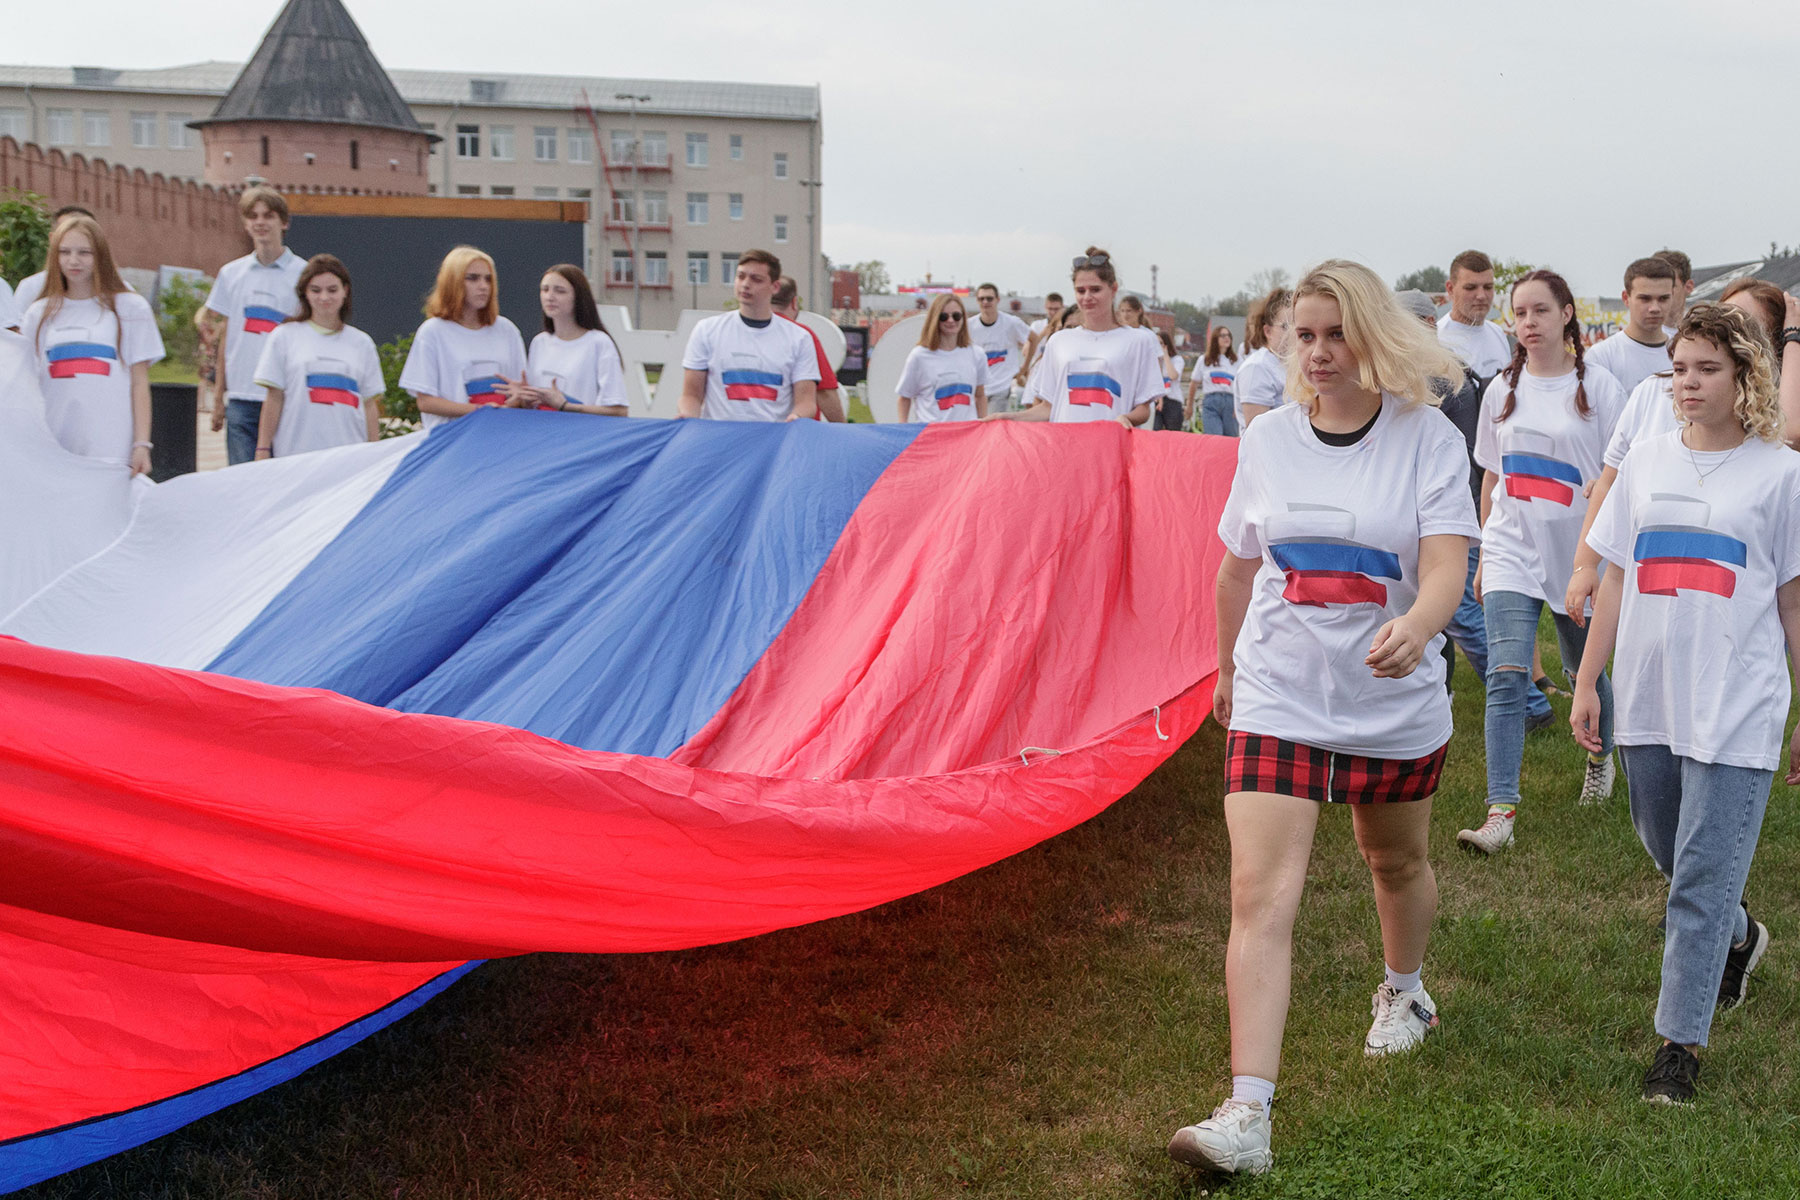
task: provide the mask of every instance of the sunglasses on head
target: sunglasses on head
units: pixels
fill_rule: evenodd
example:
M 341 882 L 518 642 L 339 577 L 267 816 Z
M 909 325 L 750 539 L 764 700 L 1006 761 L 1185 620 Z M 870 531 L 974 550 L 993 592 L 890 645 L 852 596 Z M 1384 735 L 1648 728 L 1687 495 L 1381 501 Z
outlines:
M 1073 261 L 1073 269 L 1077 271 L 1088 268 L 1101 268 L 1107 266 L 1110 262 L 1110 256 L 1104 252 L 1100 254 L 1076 256 Z
M 963 313 L 955 311 L 946 311 L 941 313 L 938 319 L 939 324 L 961 322 L 963 319 Z

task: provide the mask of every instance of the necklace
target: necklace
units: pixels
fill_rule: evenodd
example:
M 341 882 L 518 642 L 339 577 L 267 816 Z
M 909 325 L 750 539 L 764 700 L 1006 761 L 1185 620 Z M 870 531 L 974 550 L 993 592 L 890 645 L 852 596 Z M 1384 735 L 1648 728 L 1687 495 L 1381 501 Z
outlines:
M 1742 440 L 1727 453 L 1720 461 L 1704 472 L 1700 470 L 1694 450 L 1686 441 L 1686 430 L 1682 436 L 1682 443 L 1689 453 L 1691 465 L 1696 472 L 1698 486 L 1703 487 L 1707 477 L 1716 472 L 1726 464 L 1747 439 Z

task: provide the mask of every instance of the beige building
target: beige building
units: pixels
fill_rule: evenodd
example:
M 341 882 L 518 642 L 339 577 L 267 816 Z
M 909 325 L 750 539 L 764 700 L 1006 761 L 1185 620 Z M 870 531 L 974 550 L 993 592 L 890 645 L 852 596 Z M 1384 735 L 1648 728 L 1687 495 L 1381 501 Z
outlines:
M 439 135 L 426 168 L 432 195 L 591 201 L 586 267 L 601 302 L 640 307 L 644 327 L 670 328 L 682 308 L 719 309 L 729 299 L 737 254 L 756 246 L 776 252 L 815 308 L 828 302 L 829 281 L 820 254 L 822 121 L 819 90 L 809 86 L 394 70 L 387 71 L 423 129 Z M 170 176 L 200 179 L 208 174 L 200 132 L 188 124 L 209 117 L 244 67 L 237 62 L 209 62 L 154 71 L 0 65 L 0 135 Z

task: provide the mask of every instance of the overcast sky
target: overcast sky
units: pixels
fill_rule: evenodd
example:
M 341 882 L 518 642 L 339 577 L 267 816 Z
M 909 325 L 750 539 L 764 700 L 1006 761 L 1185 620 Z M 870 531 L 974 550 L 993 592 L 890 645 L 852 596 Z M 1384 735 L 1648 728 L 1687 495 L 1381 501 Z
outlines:
M 1230 294 L 1265 266 L 1297 272 L 1324 256 L 1356 257 L 1389 278 L 1473 247 L 1563 270 L 1580 295 L 1616 294 L 1625 262 L 1667 245 L 1689 251 L 1698 266 L 1759 256 L 1771 241 L 1800 242 L 1800 157 L 1788 152 L 1790 99 L 1800 55 L 1800 5 L 1786 0 L 1633 0 L 1628 4 L 1527 0 L 1497 4 L 1300 0 L 912 3 L 537 0 L 502 6 L 470 0 L 348 0 L 375 52 L 389 67 L 821 84 L 824 116 L 823 250 L 837 262 L 884 259 L 898 283 L 932 274 L 1034 294 L 1066 284 L 1068 259 L 1092 241 L 1113 251 L 1127 286 L 1148 292 L 1155 262 L 1164 299 Z M 86 0 L 72 22 L 58 4 L 9 2 L 0 61 L 141 68 L 248 56 L 279 8 L 279 0 L 187 0 L 176 9 L 130 0 Z

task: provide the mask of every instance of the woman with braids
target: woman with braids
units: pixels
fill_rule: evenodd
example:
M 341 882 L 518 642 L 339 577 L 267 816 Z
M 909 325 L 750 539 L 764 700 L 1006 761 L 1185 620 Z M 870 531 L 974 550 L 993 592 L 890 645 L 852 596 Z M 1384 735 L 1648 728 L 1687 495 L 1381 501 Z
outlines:
M 1613 567 L 1601 580 L 1570 719 L 1576 740 L 1591 751 L 1602 749 L 1601 671 L 1609 654 L 1615 658 L 1618 742 L 1626 762 L 1632 819 L 1645 848 L 1668 883 L 1661 985 L 1653 1026 L 1663 1040 L 1643 1081 L 1644 1100 L 1678 1105 L 1692 1100 L 1713 1014 L 1743 1002 L 1749 975 L 1769 945 L 1768 931 L 1740 903 L 1777 768 L 1791 689 L 1784 654 L 1800 662 L 1800 457 L 1780 444 L 1781 414 L 1766 341 L 1742 312 L 1724 305 L 1701 305 L 1686 314 L 1671 344 L 1678 430 L 1639 442 L 1630 451 L 1587 540 Z M 1799 733 L 1788 745 L 1786 783 L 1800 784 Z
M 1551 271 L 1537 269 L 1516 280 L 1511 293 L 1517 347 L 1510 363 L 1486 388 L 1477 429 L 1475 461 L 1485 471 L 1482 488 L 1482 546 L 1474 593 L 1483 606 L 1489 648 L 1485 731 L 1488 785 L 1487 818 L 1480 826 L 1459 832 L 1459 840 L 1488 855 L 1513 844 L 1526 726 L 1526 695 L 1540 614 L 1545 604 L 1551 606 L 1566 671 L 1572 680 L 1581 658 L 1586 633 L 1563 606 L 1587 503 L 1583 489 L 1601 472 L 1604 451 L 1626 399 L 1618 382 L 1602 368 L 1585 365 L 1573 296 L 1563 277 Z M 1579 802 L 1596 803 L 1610 794 L 1613 786 L 1611 691 L 1604 676 L 1599 678 L 1601 746 L 1589 753 Z
M 1225 965 L 1231 1036 L 1232 1092 L 1209 1118 L 1175 1132 L 1168 1151 L 1178 1161 L 1227 1172 L 1267 1170 L 1271 1162 L 1269 1117 L 1290 997 L 1292 933 L 1320 813 L 1327 803 L 1349 805 L 1358 847 L 1371 870 L 1386 972 L 1374 995 L 1364 1055 L 1377 1057 L 1410 1051 L 1439 1023 L 1437 1010 L 1420 977 L 1438 894 L 1426 851 L 1430 810 L 1452 729 L 1441 647 L 1443 630 L 1463 593 L 1469 539 L 1477 534 L 1464 437 L 1436 408 L 1435 379 L 1461 379 L 1462 366 L 1365 266 L 1334 259 L 1312 270 L 1295 289 L 1288 392 L 1296 401 L 1272 410 L 1245 432 L 1218 533 L 1227 551 L 1217 579 L 1218 672 L 1213 712 L 1229 728 L 1224 809 L 1231 847 L 1231 925 Z

